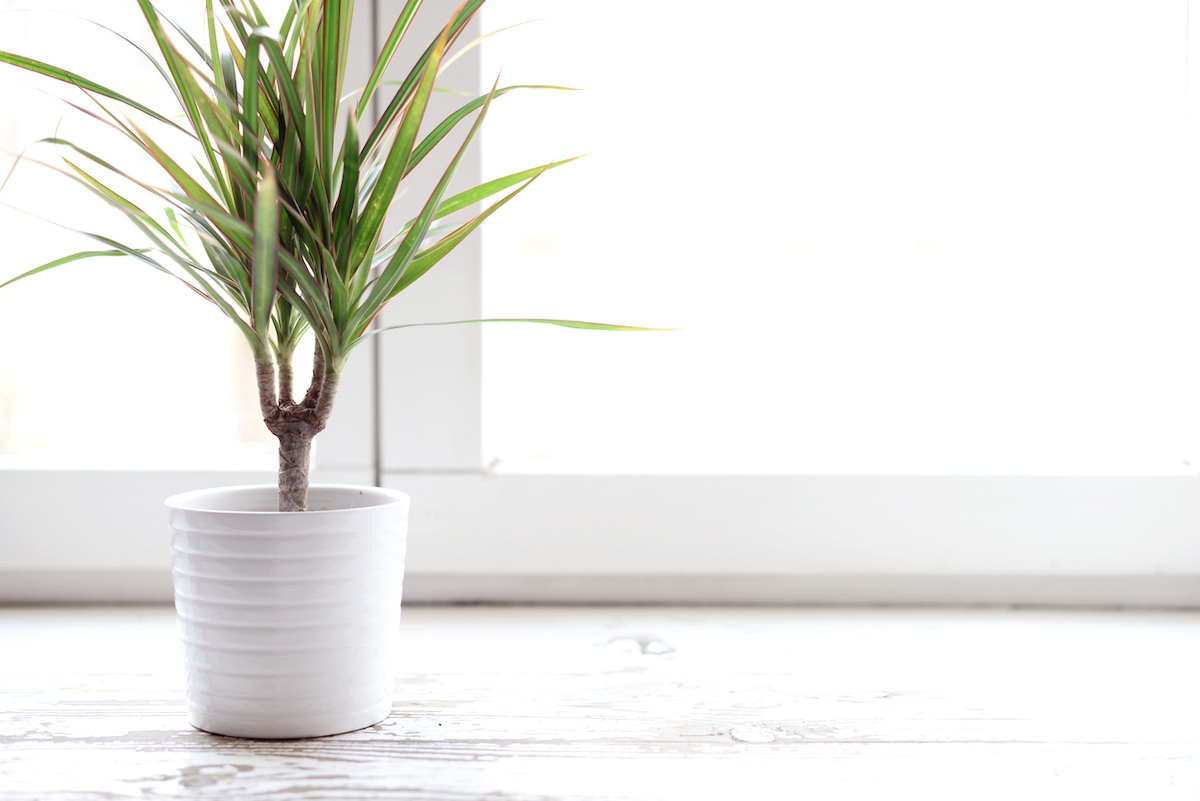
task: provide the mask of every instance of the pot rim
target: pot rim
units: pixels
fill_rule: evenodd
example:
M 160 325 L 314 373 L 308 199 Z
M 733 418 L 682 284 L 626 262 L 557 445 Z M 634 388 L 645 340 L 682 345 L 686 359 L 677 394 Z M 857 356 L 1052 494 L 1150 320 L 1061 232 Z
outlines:
M 169 509 L 223 515 L 304 516 L 343 514 L 349 512 L 385 509 L 398 506 L 407 506 L 410 502 L 410 496 L 403 492 L 387 488 L 364 485 L 340 484 L 311 484 L 310 489 L 368 492 L 390 498 L 381 502 L 365 505 L 301 511 L 217 509 L 195 503 L 200 497 L 210 493 L 233 490 L 242 491 L 258 490 L 276 492 L 279 488 L 274 484 L 252 484 L 204 488 L 175 494 L 165 499 L 164 503 Z

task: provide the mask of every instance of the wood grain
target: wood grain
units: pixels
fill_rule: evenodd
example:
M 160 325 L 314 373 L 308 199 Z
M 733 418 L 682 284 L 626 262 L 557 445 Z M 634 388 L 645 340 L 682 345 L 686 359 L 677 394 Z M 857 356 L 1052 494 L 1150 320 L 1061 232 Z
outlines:
M 967 798 L 972 799 L 1200 799 L 1200 613 L 679 608 L 416 607 L 404 610 L 401 665 L 392 717 L 376 727 L 351 734 L 306 741 L 247 742 L 205 734 L 187 726 L 173 610 L 165 607 L 0 609 L 0 800 L 145 798 L 466 800 L 633 799 Z

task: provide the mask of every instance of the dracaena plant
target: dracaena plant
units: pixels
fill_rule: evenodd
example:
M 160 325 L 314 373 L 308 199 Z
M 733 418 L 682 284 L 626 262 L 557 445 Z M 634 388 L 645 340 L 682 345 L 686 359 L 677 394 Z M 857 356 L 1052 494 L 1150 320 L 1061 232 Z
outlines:
M 87 234 L 104 245 L 27 271 L 12 281 L 89 256 L 125 255 L 172 274 L 219 308 L 241 331 L 253 352 L 261 411 L 266 426 L 279 440 L 279 510 L 305 511 L 312 438 L 327 425 L 348 355 L 378 329 L 371 326 L 384 305 L 424 275 L 490 216 L 544 172 L 566 161 L 546 163 L 448 196 L 448 186 L 494 99 L 512 90 L 559 87 L 500 87 L 467 102 L 434 126 L 424 118 L 448 52 L 485 0 L 463 2 L 398 84 L 382 80 L 421 3 L 407 0 L 359 93 L 344 89 L 353 0 L 292 0 L 281 22 L 273 27 L 253 0 L 206 0 L 205 31 L 189 32 L 144 0 L 137 0 L 157 46 L 157 53 L 142 50 L 174 94 L 178 109 L 153 109 L 88 78 L 17 54 L 0 52 L 0 61 L 80 88 L 91 103 L 74 107 L 120 132 L 162 170 L 165 180 L 157 184 L 133 176 L 78 142 L 56 137 L 42 140 L 59 148 L 65 173 L 124 214 L 144 236 L 144 242 L 121 242 L 104 234 Z M 470 128 L 416 216 L 385 238 L 385 219 L 398 192 L 416 167 L 459 125 Z M 315 335 L 314 374 L 302 397 L 294 389 L 292 361 L 308 329 Z M 374 96 L 391 91 L 374 125 L 359 128 Z M 184 134 L 193 152 L 185 159 L 164 143 L 164 135 Z M 579 328 L 632 330 L 628 327 L 561 320 L 527 320 Z M 151 202 L 135 202 L 116 187 L 122 181 L 136 185 Z M 486 200 L 490 205 L 454 225 L 445 220 Z

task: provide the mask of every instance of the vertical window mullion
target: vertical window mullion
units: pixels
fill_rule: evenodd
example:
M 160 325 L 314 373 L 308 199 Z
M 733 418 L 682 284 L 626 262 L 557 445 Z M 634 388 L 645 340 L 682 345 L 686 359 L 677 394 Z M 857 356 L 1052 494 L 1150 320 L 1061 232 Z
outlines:
M 481 335 L 477 325 L 407 329 L 376 336 L 379 357 L 380 463 L 383 473 L 422 471 L 479 471 L 482 463 L 481 420 Z M 477 232 L 389 305 L 380 318 L 382 325 L 478 319 L 481 313 L 481 253 Z M 469 118 L 428 158 L 412 173 L 412 184 L 393 209 L 390 224 L 395 227 L 416 214 L 470 126 Z M 457 2 L 437 0 L 425 3 L 394 62 L 397 72 L 407 70 L 457 8 Z M 439 78 L 439 88 L 478 95 L 480 87 L 478 48 L 472 48 Z M 462 161 L 448 195 L 482 182 L 478 136 Z M 438 93 L 431 99 L 424 130 L 428 130 L 467 99 L 456 94 Z M 379 36 L 385 37 L 404 4 L 399 0 L 378 0 Z M 479 36 L 478 21 L 471 22 L 458 41 L 465 45 Z

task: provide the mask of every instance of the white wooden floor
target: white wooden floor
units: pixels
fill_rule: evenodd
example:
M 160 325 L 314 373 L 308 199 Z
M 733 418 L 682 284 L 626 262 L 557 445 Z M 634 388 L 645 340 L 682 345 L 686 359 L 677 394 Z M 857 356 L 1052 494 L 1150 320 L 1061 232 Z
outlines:
M 551 799 L 970 799 L 1138 799 L 1200 799 L 1200 613 L 644 608 L 409 608 L 402 625 L 404 646 L 393 714 L 384 724 L 357 733 L 309 741 L 251 742 L 208 735 L 189 728 L 185 719 L 180 660 L 171 608 L 0 608 L 0 800 L 196 798 L 243 799 L 360 799 L 544 801 Z

